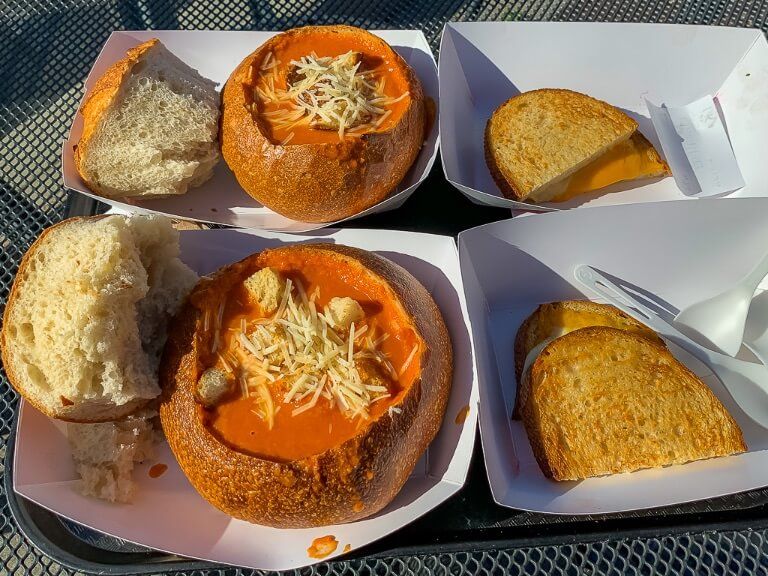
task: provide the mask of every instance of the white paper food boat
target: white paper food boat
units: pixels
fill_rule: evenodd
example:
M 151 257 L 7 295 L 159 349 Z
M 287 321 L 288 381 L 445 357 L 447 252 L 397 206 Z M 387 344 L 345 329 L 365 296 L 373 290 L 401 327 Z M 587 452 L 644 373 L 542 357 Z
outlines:
M 202 276 L 262 249 L 291 242 L 325 242 L 340 243 L 375 251 L 403 266 L 424 284 L 439 306 L 448 327 L 454 350 L 454 378 L 443 426 L 395 500 L 377 515 L 354 523 L 310 529 L 276 529 L 235 520 L 214 508 L 193 489 L 177 464 L 167 444 L 163 443 L 156 458 L 139 466 L 133 473 L 138 485 L 134 504 L 120 505 L 82 496 L 75 490 L 76 476 L 65 434 L 65 424 L 43 415 L 26 402 L 21 403 L 13 467 L 14 491 L 56 513 L 97 530 L 148 547 L 188 557 L 265 570 L 287 570 L 321 561 L 308 555 L 308 549 L 315 538 L 331 535 L 340 543 L 328 559 L 359 548 L 393 532 L 439 505 L 463 486 L 473 449 L 478 404 L 473 350 L 455 242 L 449 237 L 398 231 L 345 229 L 309 236 L 261 235 L 235 230 L 181 231 L 181 258 Z M 158 478 L 149 478 L 148 469 L 157 462 L 168 465 L 168 471 Z
M 82 117 L 78 112 L 73 120 L 69 135 L 62 148 L 62 172 L 65 186 L 119 209 L 140 213 L 160 213 L 171 217 L 247 228 L 299 233 L 317 229 L 367 215 L 398 208 L 427 177 L 436 157 L 439 143 L 439 122 L 435 121 L 415 162 L 395 191 L 385 200 L 349 218 L 320 224 L 301 222 L 284 217 L 263 206 L 244 192 L 222 158 L 216 167 L 213 178 L 183 195 L 161 199 L 132 199 L 128 202 L 109 199 L 93 194 L 81 179 L 74 165 L 74 146 L 78 143 L 83 127 Z M 111 64 L 123 58 L 127 50 L 151 38 L 158 38 L 173 53 L 204 76 L 217 82 L 219 91 L 231 73 L 243 59 L 278 32 L 253 31 L 118 31 L 111 34 L 94 64 L 85 83 L 86 95 Z M 388 42 L 414 70 L 422 84 L 426 97 L 438 102 L 437 68 L 432 52 L 422 32 L 414 30 L 371 31 Z
M 644 99 L 681 107 L 707 95 L 716 96 L 738 165 L 746 185 L 728 197 L 768 197 L 768 165 L 764 158 L 768 141 L 768 44 L 761 30 L 737 28 L 658 24 L 614 23 L 468 22 L 447 24 L 443 32 L 439 59 L 441 154 L 445 177 L 475 203 L 515 209 L 542 210 L 688 199 L 672 177 L 616 184 L 597 193 L 582 195 L 563 203 L 527 204 L 504 198 L 491 176 L 484 159 L 484 131 L 487 120 L 498 106 L 517 93 L 543 88 L 565 88 L 581 92 L 615 105 L 638 121 L 640 130 L 663 155 Z
M 672 505 L 736 493 L 768 485 L 768 431 L 754 423 L 739 408 L 712 371 L 679 348 L 670 344 L 670 350 L 711 388 L 742 429 L 749 450 L 745 454 L 574 482 L 558 482 L 547 479 L 539 469 L 522 423 L 510 418 L 516 390 L 513 344 L 520 323 L 542 303 L 570 299 L 590 299 L 572 273 L 579 264 L 589 264 L 647 293 L 664 309 L 674 311 L 729 288 L 762 259 L 768 245 L 768 199 L 741 199 L 715 202 L 679 202 L 606 207 L 550 213 L 494 223 L 464 232 L 459 236 L 460 260 L 476 350 L 481 400 L 480 427 L 486 466 L 494 500 L 503 506 L 545 513 L 570 514 L 601 514 Z M 765 334 L 768 326 L 748 325 L 747 334 Z

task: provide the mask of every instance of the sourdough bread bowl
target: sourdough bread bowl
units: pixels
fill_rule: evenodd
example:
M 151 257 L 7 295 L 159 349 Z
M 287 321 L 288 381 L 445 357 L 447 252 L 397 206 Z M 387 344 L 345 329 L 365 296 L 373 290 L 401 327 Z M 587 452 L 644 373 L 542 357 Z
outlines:
M 328 244 L 304 244 L 265 250 L 224 268 L 198 284 L 173 322 L 161 364 L 161 421 L 170 446 L 189 481 L 206 500 L 229 515 L 258 524 L 288 528 L 313 527 L 357 520 L 378 512 L 396 496 L 441 425 L 450 391 L 452 375 L 452 346 L 442 315 L 426 289 L 405 270 L 381 256 L 355 248 Z M 292 325 L 302 325 L 308 344 L 295 337 L 286 344 Z M 266 364 L 254 363 L 254 354 L 263 349 Z M 277 367 L 277 378 L 269 381 L 266 375 Z M 315 354 L 324 358 L 313 365 Z
M 231 75 L 222 92 L 221 140 L 223 157 L 246 192 L 267 207 L 289 218 L 310 222 L 327 222 L 351 216 L 385 199 L 403 178 L 415 160 L 425 138 L 425 100 L 421 85 L 413 70 L 388 44 L 373 34 L 355 27 L 336 25 L 332 26 L 312 26 L 290 30 L 272 38 L 243 60 Z

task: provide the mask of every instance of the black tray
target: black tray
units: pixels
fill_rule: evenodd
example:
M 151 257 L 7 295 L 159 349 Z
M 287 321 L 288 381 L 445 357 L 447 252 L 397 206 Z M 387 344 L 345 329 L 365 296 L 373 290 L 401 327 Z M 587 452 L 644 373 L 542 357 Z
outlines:
M 590 516 L 554 516 L 518 511 L 500 507 L 493 502 L 488 484 L 478 437 L 466 485 L 459 493 L 415 522 L 379 541 L 352 552 L 340 560 L 296 571 L 305 574 L 343 573 L 343 565 L 362 558 L 368 563 L 375 559 L 410 558 L 426 555 L 475 552 L 485 550 L 508 550 L 558 544 L 600 542 L 632 537 L 657 537 L 703 531 L 743 529 L 746 525 L 755 530 L 768 527 L 768 488 L 682 506 L 674 506 L 616 515 Z M 181 570 L 186 571 L 222 568 L 214 563 L 187 559 L 160 552 L 117 552 L 106 548 L 119 548 L 124 545 L 105 536 L 98 547 L 74 535 L 57 515 L 19 496 L 13 491 L 11 466 L 5 466 L 4 487 L 14 519 L 30 542 L 61 565 L 80 571 L 113 575 L 144 574 Z M 7 463 L 13 460 L 16 427 L 15 422 L 6 453 Z
M 345 564 L 365 557 L 367 566 L 372 559 L 410 558 L 426 555 L 476 552 L 486 550 L 512 549 L 649 537 L 715 530 L 768 528 L 768 488 L 689 504 L 610 515 L 579 516 L 547 515 L 512 510 L 495 504 L 490 493 L 478 435 L 466 485 L 459 493 L 426 515 L 395 533 L 347 555 L 345 559 L 301 570 L 300 574 L 342 572 Z M 87 531 L 84 540 L 54 514 L 17 496 L 12 489 L 11 466 L 6 465 L 4 479 L 12 513 L 20 527 L 33 544 L 60 563 L 78 570 L 106 574 L 144 574 L 175 570 L 197 570 L 221 566 L 207 562 L 193 561 L 157 552 L 116 552 L 130 547 L 119 541 Z M 438 164 L 420 191 L 399 210 L 352 221 L 349 226 L 361 228 L 398 228 L 454 235 L 463 229 L 508 217 L 509 211 L 473 205 L 444 181 Z M 68 202 L 67 215 L 100 213 L 106 207 L 84 196 L 73 194 Z M 15 428 L 9 440 L 6 461 L 10 465 L 13 458 Z

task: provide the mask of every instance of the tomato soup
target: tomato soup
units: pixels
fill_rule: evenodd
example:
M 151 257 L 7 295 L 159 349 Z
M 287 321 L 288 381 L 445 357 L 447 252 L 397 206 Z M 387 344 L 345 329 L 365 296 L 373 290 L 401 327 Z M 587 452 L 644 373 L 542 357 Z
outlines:
M 310 35 L 285 35 L 275 40 L 270 51 L 254 62 L 251 74 L 256 112 L 267 137 L 275 144 L 305 144 L 338 143 L 340 139 L 337 129 L 322 129 L 310 126 L 308 122 L 300 122 L 287 126 L 274 120 L 281 110 L 290 111 L 295 109 L 294 102 L 275 99 L 274 93 L 289 90 L 291 70 L 296 68 L 291 64 L 310 56 L 318 59 L 339 57 L 350 52 L 358 54 L 360 58 L 357 73 L 365 75 L 365 80 L 381 89 L 373 95 L 378 107 L 386 111 L 382 115 L 374 116 L 364 129 L 355 131 L 354 127 L 346 132 L 346 138 L 358 137 L 365 133 L 387 132 L 396 125 L 410 105 L 409 84 L 406 73 L 393 51 L 383 46 L 376 39 L 326 30 L 316 30 Z
M 358 323 L 357 330 L 369 330 L 383 340 L 376 348 L 388 361 L 393 370 L 385 380 L 388 396 L 369 403 L 364 414 L 349 416 L 330 398 L 320 397 L 315 406 L 295 414 L 297 407 L 306 402 L 284 402 L 290 383 L 283 383 L 279 377 L 268 385 L 275 411 L 271 423 L 259 414 L 258 406 L 259 398 L 237 389 L 213 408 L 201 410 L 210 430 L 222 441 L 236 450 L 277 461 L 290 461 L 321 453 L 349 439 L 388 410 L 398 411 L 397 405 L 420 373 L 420 355 L 424 345 L 401 306 L 393 299 L 386 286 L 366 273 L 362 275 L 359 268 L 336 261 L 329 263 L 322 255 L 290 254 L 271 252 L 262 264 L 281 273 L 284 277 L 300 283 L 306 293 L 316 297 L 317 308 L 321 310 L 335 297 L 350 297 L 357 301 L 364 311 L 364 319 Z M 256 322 L 265 317 L 242 283 L 235 286 L 226 297 L 220 327 L 221 347 L 225 357 L 234 350 L 243 355 L 237 340 L 244 323 Z M 355 338 L 356 350 L 362 347 Z

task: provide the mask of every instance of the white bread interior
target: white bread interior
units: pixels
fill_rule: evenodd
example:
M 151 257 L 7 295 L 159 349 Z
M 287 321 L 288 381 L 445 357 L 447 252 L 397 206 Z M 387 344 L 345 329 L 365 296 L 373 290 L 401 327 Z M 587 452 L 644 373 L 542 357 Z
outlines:
M 92 138 L 85 149 L 81 168 L 84 178 L 96 192 L 109 197 L 153 197 L 184 194 L 189 188 L 201 184 L 210 177 L 219 158 L 218 145 L 219 98 L 215 83 L 203 77 L 175 56 L 158 42 L 143 53 L 123 82 L 113 103 L 104 113 Z
M 127 503 L 131 502 L 135 493 L 135 484 L 133 478 L 133 470 L 136 463 L 142 462 L 154 456 L 155 442 L 159 439 L 153 426 L 153 418 L 157 412 L 150 410 L 143 410 L 141 414 L 129 417 L 124 421 L 99 423 L 67 423 L 67 433 L 76 469 L 81 478 L 77 488 L 82 494 L 114 502 Z
M 157 216 L 110 217 L 69 219 L 47 230 L 29 250 L 20 267 L 6 308 L 2 337 L 4 364 L 10 380 L 19 393 L 48 416 L 79 422 L 99 422 L 118 419 L 132 413 L 160 393 L 157 372 L 160 354 L 165 341 L 167 321 L 178 309 L 197 279 L 196 274 L 179 260 L 178 233 L 167 218 Z

